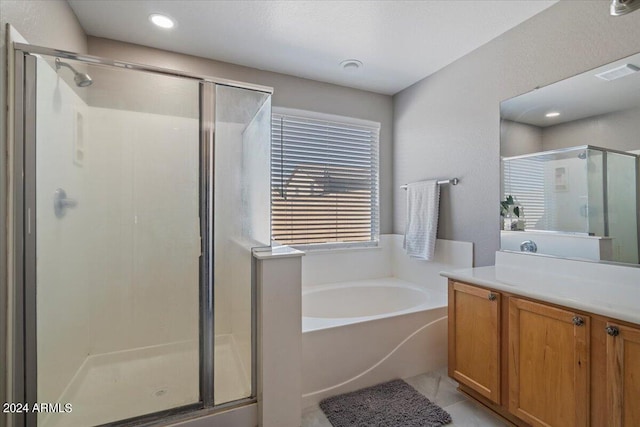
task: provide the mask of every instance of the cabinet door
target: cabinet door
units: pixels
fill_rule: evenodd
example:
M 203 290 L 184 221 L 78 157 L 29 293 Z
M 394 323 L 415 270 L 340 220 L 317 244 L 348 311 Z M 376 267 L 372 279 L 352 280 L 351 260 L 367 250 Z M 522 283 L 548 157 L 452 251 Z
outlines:
M 449 375 L 494 402 L 500 404 L 500 294 L 484 289 L 456 282 L 452 282 L 449 288 Z
M 589 417 L 589 318 L 569 311 L 515 298 L 510 298 L 509 305 L 508 357 L 509 375 L 509 411 L 534 426 L 562 427 L 587 426 Z
M 611 422 L 610 427 L 636 427 L 640 425 L 640 329 L 619 325 L 609 322 L 606 330 L 608 334 L 607 341 L 607 379 L 608 401 L 608 411 Z

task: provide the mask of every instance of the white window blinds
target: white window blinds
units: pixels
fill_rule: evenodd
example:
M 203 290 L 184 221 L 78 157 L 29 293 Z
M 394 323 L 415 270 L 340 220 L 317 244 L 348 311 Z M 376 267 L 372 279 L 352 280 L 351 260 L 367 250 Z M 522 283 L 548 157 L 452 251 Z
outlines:
M 280 243 L 289 245 L 378 241 L 378 149 L 379 127 L 324 120 L 294 115 L 275 113 L 272 122 L 272 161 L 271 165 L 272 193 L 272 239 Z
M 515 197 L 524 210 L 524 216 L 526 225 L 526 229 L 538 229 L 542 230 L 551 229 L 550 225 L 551 218 L 545 217 L 545 206 L 549 202 L 545 200 L 545 159 L 536 157 L 527 157 L 529 158 L 509 159 L 503 161 L 504 191 L 504 197 L 511 195 Z

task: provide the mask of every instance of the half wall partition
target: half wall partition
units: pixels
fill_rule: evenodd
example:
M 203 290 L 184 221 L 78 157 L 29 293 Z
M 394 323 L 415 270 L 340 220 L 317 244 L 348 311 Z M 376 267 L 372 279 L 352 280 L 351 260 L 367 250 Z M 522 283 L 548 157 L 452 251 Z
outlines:
M 270 118 L 271 89 L 27 45 L 16 45 L 16 119 L 14 224 L 15 228 L 13 374 L 12 401 L 58 405 L 50 411 L 28 411 L 13 418 L 16 426 L 66 427 L 122 424 L 192 411 L 226 407 L 255 401 L 255 294 L 252 277 L 251 247 L 270 245 L 269 210 Z

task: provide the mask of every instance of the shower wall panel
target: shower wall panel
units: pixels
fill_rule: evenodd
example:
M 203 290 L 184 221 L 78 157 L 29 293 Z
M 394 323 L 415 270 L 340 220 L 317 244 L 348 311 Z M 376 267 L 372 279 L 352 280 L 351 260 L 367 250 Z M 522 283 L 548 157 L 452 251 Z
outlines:
M 39 345 L 38 354 L 38 372 L 42 373 L 38 386 L 38 399 L 43 402 L 55 402 L 81 366 L 90 350 L 89 333 L 89 290 L 94 280 L 91 263 L 92 255 L 86 251 L 92 246 L 93 239 L 92 230 L 94 223 L 89 210 L 73 210 L 64 218 L 56 217 L 53 207 L 53 194 L 57 188 L 62 187 L 73 197 L 82 200 L 92 192 L 89 183 L 91 168 L 73 164 L 74 142 L 79 136 L 76 131 L 78 115 L 86 117 L 88 108 L 84 101 L 68 86 L 44 60 L 39 57 L 36 94 L 38 110 L 36 133 L 38 147 L 36 160 L 38 167 L 37 182 L 37 222 L 38 226 L 37 255 L 38 260 L 37 269 L 38 286 L 37 301 L 39 309 L 37 321 Z
M 95 253 L 93 257 L 94 282 L 89 291 L 90 309 L 91 354 L 97 354 L 190 340 L 197 347 L 199 254 L 198 177 L 198 152 L 194 143 L 185 145 L 185 141 L 198 141 L 198 119 L 94 107 L 90 107 L 87 158 L 92 159 L 90 179 L 93 190 L 85 204 L 92 209 L 95 223 Z M 181 188 L 179 192 L 172 191 L 168 197 L 167 188 Z
M 588 232 L 588 218 L 586 214 L 580 216 L 581 207 L 588 202 L 587 172 L 585 168 L 585 161 L 576 157 L 545 161 L 545 188 L 544 192 L 545 202 L 545 213 L 552 216 L 548 220 L 547 226 L 540 229 L 562 230 L 568 232 Z

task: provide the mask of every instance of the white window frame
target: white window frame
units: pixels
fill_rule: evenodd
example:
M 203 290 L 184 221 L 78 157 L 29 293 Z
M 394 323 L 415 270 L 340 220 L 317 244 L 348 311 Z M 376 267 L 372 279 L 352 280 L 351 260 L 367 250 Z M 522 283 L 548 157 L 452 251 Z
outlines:
M 297 244 L 287 245 L 305 251 L 313 251 L 343 249 L 377 248 L 379 244 L 380 234 L 380 200 L 379 196 L 380 186 L 380 159 L 379 155 L 380 151 L 380 123 L 373 121 L 345 116 L 329 114 L 305 110 L 273 106 L 272 111 L 272 115 L 279 115 L 299 117 L 305 119 L 311 119 L 336 123 L 346 125 L 362 126 L 376 129 L 378 133 L 376 150 L 378 154 L 376 158 L 377 164 L 371 166 L 375 168 L 375 187 L 372 191 L 372 198 L 375 202 L 372 211 L 371 225 L 372 229 L 372 240 L 368 241 L 354 242 L 335 242 L 319 243 Z M 277 246 L 282 244 L 272 238 L 272 245 Z M 272 213 L 270 227 L 273 227 L 273 215 Z M 273 204 L 271 208 L 273 211 Z

